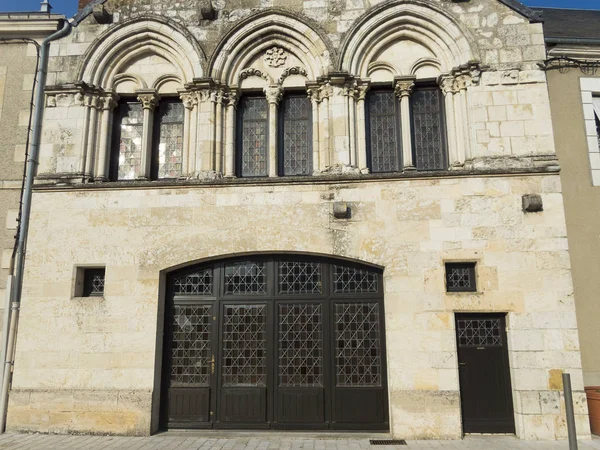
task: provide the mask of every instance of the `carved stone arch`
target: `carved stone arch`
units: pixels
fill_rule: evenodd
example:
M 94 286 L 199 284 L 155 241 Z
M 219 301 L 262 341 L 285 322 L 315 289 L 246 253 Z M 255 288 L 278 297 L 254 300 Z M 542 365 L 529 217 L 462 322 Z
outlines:
M 370 79 L 376 72 L 387 72 L 392 79 L 394 76 L 403 75 L 398 68 L 394 65 L 387 62 L 381 61 L 376 61 L 369 63 L 367 70 L 367 75 Z
M 391 2 L 386 2 L 374 8 L 357 21 L 353 28 L 349 31 L 341 47 L 338 69 L 362 77 L 367 76 L 369 66 L 386 47 L 402 41 L 421 46 L 426 50 L 421 57 L 430 57 L 439 61 L 441 71 L 448 71 L 468 62 L 480 59 L 475 39 L 456 19 L 434 4 L 420 0 L 398 0 Z
M 176 94 L 178 90 L 183 89 L 184 86 L 180 77 L 174 74 L 166 74 L 157 78 L 152 87 L 157 93 L 162 94 Z M 169 88 L 169 86 L 173 86 L 173 88 Z
M 437 72 L 441 72 L 441 63 L 435 58 L 421 58 L 415 62 L 411 68 L 410 75 L 417 75 L 420 69 L 424 69 L 428 67 L 434 68 Z
M 260 78 L 265 81 L 265 87 L 273 84 L 274 80 L 268 75 L 258 69 L 250 68 L 241 71 L 238 76 L 237 85 L 241 85 L 243 81 L 249 78 L 255 77 Z
M 148 87 L 145 81 L 141 78 L 137 76 L 130 74 L 119 74 L 115 76 L 114 81 L 112 88 L 118 93 L 122 91 L 125 92 L 134 92 L 141 89 L 147 89 Z M 122 86 L 130 83 L 134 83 L 134 87 L 127 87 L 123 89 Z
M 157 54 L 167 59 L 178 69 L 178 75 L 183 83 L 191 82 L 193 78 L 203 77 L 206 60 L 205 54 L 189 32 L 181 29 L 173 22 L 160 17 L 144 16 L 124 22 L 124 23 L 108 29 L 91 44 L 83 58 L 79 71 L 79 79 L 91 85 L 100 86 L 104 88 L 110 88 L 122 68 L 137 57 L 146 54 Z
M 274 47 L 279 47 L 295 56 L 307 73 L 308 78 L 313 79 L 326 74 L 330 66 L 330 47 L 324 37 L 315 29 L 299 19 L 285 12 L 273 10 L 269 10 L 240 22 L 225 36 L 215 51 L 209 66 L 209 75 L 218 82 L 233 85 L 237 82 L 240 73 L 259 55 Z

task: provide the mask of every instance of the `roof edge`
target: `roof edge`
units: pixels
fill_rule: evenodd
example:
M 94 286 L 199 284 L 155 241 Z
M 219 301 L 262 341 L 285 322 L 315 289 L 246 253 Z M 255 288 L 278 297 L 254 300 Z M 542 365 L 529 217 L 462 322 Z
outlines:
M 497 0 L 522 15 L 534 23 L 539 23 L 543 22 L 541 13 L 525 5 L 517 0 Z

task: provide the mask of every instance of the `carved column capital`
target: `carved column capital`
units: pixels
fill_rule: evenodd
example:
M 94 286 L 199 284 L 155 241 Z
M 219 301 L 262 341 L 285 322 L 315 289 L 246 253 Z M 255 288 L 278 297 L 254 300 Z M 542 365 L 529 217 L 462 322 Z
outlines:
M 356 90 L 356 94 L 357 100 L 362 101 L 364 101 L 368 92 L 370 88 L 370 86 L 368 82 L 361 82 L 357 85 Z
M 453 76 L 449 75 L 442 75 L 439 79 L 439 84 L 441 89 L 444 94 L 444 95 L 453 94 L 455 93 L 455 79 Z
M 283 94 L 283 90 L 278 86 L 269 86 L 271 87 L 266 87 L 264 90 L 267 101 L 270 104 L 278 105 L 281 100 Z
M 103 110 L 108 111 L 113 110 L 117 105 L 117 99 L 111 95 L 112 96 L 103 97 L 98 103 L 98 107 Z
M 240 92 L 236 90 L 232 90 L 227 93 L 227 106 L 232 106 L 230 107 L 236 108 L 239 100 L 240 98 Z
M 405 97 L 409 97 L 414 89 L 415 83 L 415 78 L 411 78 L 401 79 L 397 79 L 395 83 L 394 90 L 395 94 L 400 98 Z
M 470 83 L 470 75 L 459 75 L 454 78 L 456 79 L 455 80 L 454 87 L 456 91 L 461 91 L 466 90 Z
M 181 92 L 180 97 L 185 108 L 189 110 L 193 110 L 197 105 L 198 103 L 198 99 L 195 93 L 191 92 L 187 93 L 186 91 L 186 93 L 182 93 Z
M 322 100 L 320 88 L 318 85 L 312 85 L 307 87 L 307 94 L 309 99 L 313 102 L 318 104 Z
M 159 96 L 155 93 L 139 93 L 137 99 L 141 102 L 143 109 L 145 109 L 154 110 L 158 104 Z

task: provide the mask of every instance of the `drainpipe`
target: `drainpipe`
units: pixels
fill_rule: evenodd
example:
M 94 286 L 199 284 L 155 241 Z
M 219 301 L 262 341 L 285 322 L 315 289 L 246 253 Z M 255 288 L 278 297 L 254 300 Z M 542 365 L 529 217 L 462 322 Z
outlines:
M 16 255 L 15 274 L 11 289 L 11 306 L 6 353 L 3 363 L 3 373 L 0 400 L 0 434 L 5 431 L 9 389 L 14 357 L 14 349 L 22 290 L 27 238 L 29 226 L 31 209 L 33 184 L 39 160 L 39 150 L 41 137 L 42 119 L 45 102 L 45 89 L 50 42 L 68 35 L 71 29 L 71 25 L 66 19 L 63 24 L 63 28 L 44 39 L 41 45 L 39 65 L 37 76 L 38 81 L 33 114 L 32 138 L 29 152 L 29 156 L 23 193 Z

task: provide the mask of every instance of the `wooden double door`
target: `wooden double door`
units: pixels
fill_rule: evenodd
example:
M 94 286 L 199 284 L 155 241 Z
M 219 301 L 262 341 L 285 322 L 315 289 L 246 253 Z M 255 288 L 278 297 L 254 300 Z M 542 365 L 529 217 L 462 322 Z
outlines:
M 377 270 L 340 261 L 286 257 L 272 257 L 225 261 L 180 272 L 170 277 L 165 322 L 161 415 L 164 428 L 222 428 L 341 429 L 388 430 L 388 413 L 381 273 Z

